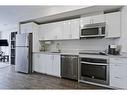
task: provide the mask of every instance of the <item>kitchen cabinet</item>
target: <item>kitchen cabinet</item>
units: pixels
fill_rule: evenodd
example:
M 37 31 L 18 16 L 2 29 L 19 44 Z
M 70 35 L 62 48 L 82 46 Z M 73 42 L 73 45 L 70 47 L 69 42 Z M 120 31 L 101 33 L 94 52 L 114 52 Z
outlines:
M 36 30 L 37 24 L 33 22 L 29 22 L 31 23 L 20 24 L 20 33 L 33 33 L 34 30 Z
M 41 24 L 43 25 L 39 25 L 39 33 L 38 34 L 39 40 L 45 40 L 46 39 L 46 34 L 48 31 L 48 24 Z M 50 36 L 50 34 L 47 38 L 47 40 L 49 36 Z
M 63 24 L 63 30 L 65 31 L 61 31 L 62 33 L 62 39 L 65 40 L 70 38 L 70 21 L 68 20 L 66 21 L 64 21 Z
M 47 70 L 46 61 L 49 61 L 48 56 L 43 54 L 38 53 L 34 53 L 33 56 L 33 71 L 35 71 L 41 73 L 45 73 L 43 74 L 47 73 Z
M 46 74 L 47 74 L 60 77 L 60 55 L 58 54 L 48 54 L 47 56 L 46 67 L 47 65 Z
M 39 37 L 40 40 L 53 40 L 53 36 L 52 33 L 53 29 L 52 31 L 53 27 L 51 23 L 49 24 L 44 24 L 40 26 Z
M 40 25 L 40 29 L 39 33 L 40 31 L 39 35 L 39 39 L 42 40 L 54 40 L 61 39 L 62 35 L 61 37 L 62 31 L 64 31 L 64 22 L 54 22 L 56 23 L 52 23 L 44 24 Z
M 62 39 L 62 32 L 66 31 L 65 30 L 65 26 L 63 25 L 67 22 L 63 21 L 62 22 L 58 22 L 52 23 L 50 25 L 50 29 L 52 37 L 50 40 L 57 40 Z
M 127 66 L 127 59 L 125 58 L 110 58 L 110 78 L 109 76 L 110 80 L 110 86 L 113 87 L 118 88 L 127 89 L 127 83 L 126 85 L 127 78 L 127 74 L 124 72 L 127 72 L 127 68 L 126 70 Z
M 56 76 L 60 77 L 60 55 L 58 54 L 47 54 L 35 53 L 37 54 L 33 54 L 33 71 L 34 71 L 45 74 Z
M 51 63 L 50 56 L 45 54 L 39 54 L 40 56 L 39 62 L 40 64 L 40 70 L 41 68 L 40 73 L 41 73 L 45 74 L 50 73 L 50 65 L 49 64 Z M 48 66 L 49 66 L 49 67 L 48 68 Z
M 120 24 L 121 21 L 120 20 L 121 16 L 120 18 L 120 12 L 113 12 L 115 13 L 111 13 L 105 14 L 106 22 L 106 38 L 116 38 L 120 37 L 120 35 L 121 29 L 120 31 L 121 27 L 121 22 Z
M 39 39 L 42 40 L 59 40 L 74 39 L 79 39 L 79 19 L 72 19 L 74 20 L 69 20 L 56 22 L 52 23 L 44 24 L 40 25 L 40 29 L 39 27 L 40 30 L 38 36 L 39 34 Z
M 90 24 L 101 23 L 105 22 L 105 15 L 103 14 L 99 14 L 101 15 L 90 16 L 86 17 L 82 17 L 80 20 L 81 27 L 83 27 L 85 25 Z
M 40 69 L 40 63 L 38 62 L 40 62 L 39 58 L 40 60 L 40 55 L 38 53 L 34 53 L 33 56 L 33 71 L 42 72 L 40 71 L 41 67 Z
M 69 39 L 79 39 L 80 29 L 80 23 L 79 25 L 80 20 L 78 19 L 72 19 L 74 20 L 70 20 L 70 30 Z
M 32 22 L 29 23 L 21 24 L 20 25 L 20 33 L 33 33 L 33 52 L 38 52 L 39 50 L 39 40 L 38 42 L 39 38 L 38 40 L 39 36 L 38 38 L 39 34 L 38 33 L 39 29 L 38 25 L 36 23 Z
M 50 58 L 50 55 L 38 53 L 34 53 L 36 54 L 33 54 L 33 70 L 40 73 L 47 74 L 51 74 L 51 70 L 50 70 L 52 66 L 51 65 L 52 62 Z
M 57 55 L 52 55 L 53 58 L 52 63 L 52 71 L 54 76 L 56 76 L 60 77 L 61 75 L 60 76 L 61 68 L 60 55 L 59 54 Z

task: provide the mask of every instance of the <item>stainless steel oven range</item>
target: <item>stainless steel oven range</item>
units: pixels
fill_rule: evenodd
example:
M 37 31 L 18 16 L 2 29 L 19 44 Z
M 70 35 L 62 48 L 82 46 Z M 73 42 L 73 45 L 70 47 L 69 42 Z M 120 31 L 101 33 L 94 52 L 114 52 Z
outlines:
M 80 57 L 79 76 L 79 80 L 85 81 L 89 82 L 102 84 L 105 85 L 109 85 L 109 66 L 108 57 L 107 57 L 103 55 L 96 55 L 84 54 L 80 54 L 79 59 Z

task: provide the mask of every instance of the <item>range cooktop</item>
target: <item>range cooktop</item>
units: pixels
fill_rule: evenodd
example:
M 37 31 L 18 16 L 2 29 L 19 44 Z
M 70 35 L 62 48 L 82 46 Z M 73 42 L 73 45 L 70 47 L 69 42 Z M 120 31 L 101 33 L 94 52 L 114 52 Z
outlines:
M 108 54 L 100 50 L 83 50 L 78 53 L 80 54 L 85 54 L 98 55 L 106 55 Z

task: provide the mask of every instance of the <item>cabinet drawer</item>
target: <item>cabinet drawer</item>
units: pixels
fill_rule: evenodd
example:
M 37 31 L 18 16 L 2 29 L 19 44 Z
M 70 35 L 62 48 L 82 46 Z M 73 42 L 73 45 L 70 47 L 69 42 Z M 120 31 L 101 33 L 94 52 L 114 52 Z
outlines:
M 117 63 L 123 64 L 127 64 L 127 58 L 110 58 L 110 62 L 114 64 Z
M 126 81 L 127 83 L 127 78 L 116 77 L 112 77 L 112 79 L 110 81 L 110 86 L 118 88 L 121 88 L 126 89 L 127 88 L 127 84 Z
M 114 76 L 127 77 L 127 73 L 123 73 L 126 72 L 127 72 L 127 64 L 126 66 L 124 65 L 116 65 L 118 64 L 114 65 L 115 64 L 111 65 L 110 66 L 110 75 L 111 77 Z

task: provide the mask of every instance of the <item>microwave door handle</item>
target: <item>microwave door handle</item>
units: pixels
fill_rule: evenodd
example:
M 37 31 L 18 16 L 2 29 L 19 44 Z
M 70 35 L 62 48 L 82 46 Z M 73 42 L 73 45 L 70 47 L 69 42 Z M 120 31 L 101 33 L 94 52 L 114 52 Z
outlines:
M 101 33 L 102 29 L 103 28 L 99 27 L 99 35 L 103 34 Z

